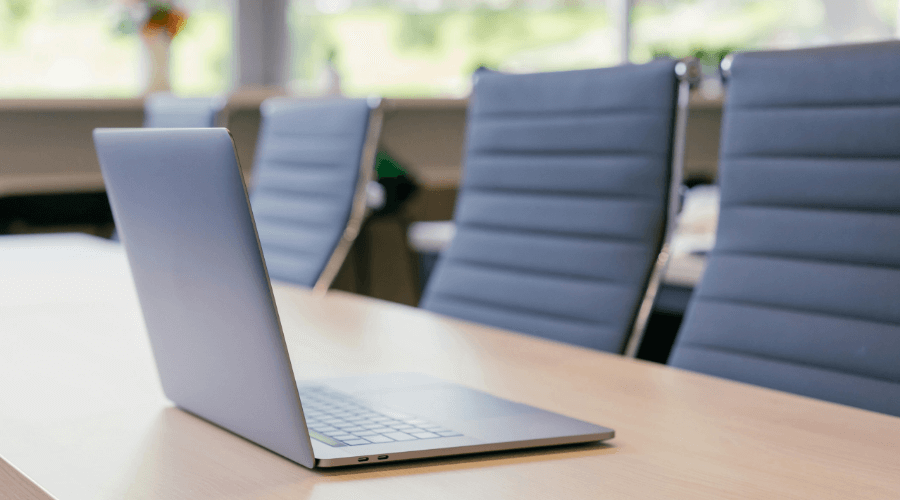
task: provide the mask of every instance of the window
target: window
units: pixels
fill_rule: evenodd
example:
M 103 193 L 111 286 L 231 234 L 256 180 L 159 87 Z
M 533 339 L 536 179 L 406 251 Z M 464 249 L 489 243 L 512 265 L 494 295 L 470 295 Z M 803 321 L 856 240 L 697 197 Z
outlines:
M 174 40 L 172 45 L 171 66 L 172 87 L 174 92 L 181 95 L 212 95 L 225 93 L 231 89 L 232 59 L 233 46 L 231 0 L 178 0 L 179 5 L 184 5 L 189 16 L 184 29 Z
M 312 92 L 330 89 L 337 74 L 342 92 L 351 95 L 377 94 L 391 96 L 460 96 L 468 93 L 471 72 L 480 65 L 510 71 L 542 71 L 604 66 L 618 63 L 619 33 L 613 12 L 621 0 L 293 0 L 289 28 L 293 36 L 293 90 Z M 719 59 L 729 52 L 742 49 L 787 48 L 834 43 L 860 42 L 891 38 L 896 33 L 898 0 L 795 0 L 632 0 L 630 61 L 642 63 L 661 55 L 680 57 L 695 55 L 704 62 L 707 72 L 714 72 Z
M 862 42 L 891 38 L 895 34 L 898 8 L 898 0 L 791 0 L 635 0 L 632 15 L 632 42 L 631 59 L 636 62 L 647 61 L 658 55 L 670 55 L 676 57 L 695 55 L 714 71 L 721 57 L 732 51 L 743 49 L 786 49 L 824 44 Z
M 621 34 L 614 14 L 624 0 L 291 0 L 288 23 L 291 39 L 291 89 L 304 93 L 324 92 L 337 86 L 347 95 L 379 95 L 397 97 L 465 96 L 469 91 L 471 74 L 479 65 L 509 71 L 543 71 L 605 66 L 618 63 Z M 139 36 L 120 33 L 122 6 L 140 0 L 0 0 L 0 98 L 81 97 L 131 97 L 141 95 L 146 85 L 148 56 Z M 722 55 L 740 49 L 782 48 L 888 39 L 897 33 L 898 0 L 632 0 L 630 60 L 641 63 L 661 55 L 698 56 L 712 73 Z M 174 39 L 169 56 L 173 91 L 187 95 L 207 95 L 227 92 L 231 86 L 233 2 L 254 0 L 173 0 L 189 14 L 184 30 Z
M 142 67 L 145 57 L 139 36 L 119 33 L 121 10 L 119 4 L 105 0 L 0 0 L 0 77 L 0 97 L 14 98 L 67 97 L 133 97 L 141 94 L 144 86 Z M 173 91 L 189 94 L 209 94 L 226 91 L 230 85 L 231 19 L 228 0 L 184 0 L 178 2 L 190 14 L 184 31 L 175 38 L 171 48 L 171 71 Z
M 334 84 L 334 76 L 339 74 L 341 91 L 349 95 L 376 94 L 395 97 L 418 96 L 463 96 L 469 92 L 471 74 L 479 65 L 503 70 L 530 71 L 574 69 L 615 64 L 618 59 L 618 37 L 605 0 L 419 0 L 388 3 L 359 0 L 294 0 L 289 25 L 293 38 L 292 85 L 295 90 L 312 92 L 326 90 Z

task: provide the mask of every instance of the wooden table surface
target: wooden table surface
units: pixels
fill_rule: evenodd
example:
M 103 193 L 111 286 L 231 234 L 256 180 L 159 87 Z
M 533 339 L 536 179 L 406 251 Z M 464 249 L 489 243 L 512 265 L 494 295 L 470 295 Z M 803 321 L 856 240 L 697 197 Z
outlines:
M 308 470 L 171 406 L 161 392 L 127 265 L 119 246 L 85 236 L 0 237 L 0 466 L 0 497 L 79 499 L 462 498 L 900 498 L 900 419 L 439 317 L 416 309 L 336 292 L 320 298 L 293 287 L 277 285 L 276 294 L 296 372 L 303 378 L 365 372 L 418 371 L 617 429 L 617 437 L 604 445 L 597 444 L 331 470 Z M 28 478 L 40 487 L 28 488 Z

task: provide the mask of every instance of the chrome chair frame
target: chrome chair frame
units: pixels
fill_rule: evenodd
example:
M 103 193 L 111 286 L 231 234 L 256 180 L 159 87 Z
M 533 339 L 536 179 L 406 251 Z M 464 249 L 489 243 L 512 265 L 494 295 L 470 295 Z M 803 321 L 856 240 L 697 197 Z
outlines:
M 671 255 L 671 244 L 681 206 L 681 189 L 683 178 L 687 120 L 689 112 L 690 89 L 699 83 L 701 76 L 701 68 L 698 60 L 691 58 L 684 58 L 676 64 L 675 71 L 679 81 L 673 137 L 672 153 L 666 222 L 662 242 L 658 256 L 650 273 L 644 295 L 633 323 L 631 333 L 626 344 L 624 355 L 628 357 L 636 357 L 645 333 L 646 327 L 667 266 Z
M 365 139 L 360 160 L 358 180 L 347 224 L 334 250 L 313 287 L 313 293 L 323 294 L 327 292 L 336 277 L 360 231 L 364 221 L 372 211 L 372 207 L 368 202 L 368 187 L 374 178 L 375 159 L 383 121 L 383 111 L 380 98 L 369 98 L 368 103 L 371 110 Z

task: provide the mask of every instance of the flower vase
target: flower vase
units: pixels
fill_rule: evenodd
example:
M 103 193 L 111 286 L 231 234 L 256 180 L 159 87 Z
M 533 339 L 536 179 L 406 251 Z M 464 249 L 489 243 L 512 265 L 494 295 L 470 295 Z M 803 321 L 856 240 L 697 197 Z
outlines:
M 170 55 L 172 39 L 164 31 L 141 34 L 144 50 L 145 94 L 171 91 L 170 72 Z

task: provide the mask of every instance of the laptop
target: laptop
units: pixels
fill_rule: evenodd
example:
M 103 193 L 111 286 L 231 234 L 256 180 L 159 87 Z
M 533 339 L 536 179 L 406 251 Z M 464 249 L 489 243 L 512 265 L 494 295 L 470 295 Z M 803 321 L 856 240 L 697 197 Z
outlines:
M 163 390 L 178 407 L 309 468 L 376 464 L 383 462 L 607 440 L 614 436 L 614 430 L 500 398 L 483 392 L 421 374 L 380 374 L 311 381 L 294 378 L 304 370 L 290 360 L 254 223 L 247 192 L 230 133 L 224 128 L 198 129 L 95 129 L 94 141 L 120 238 L 126 251 Z

